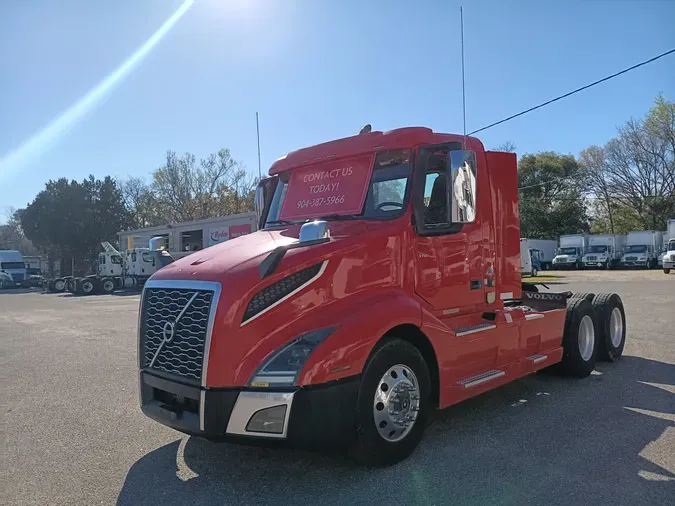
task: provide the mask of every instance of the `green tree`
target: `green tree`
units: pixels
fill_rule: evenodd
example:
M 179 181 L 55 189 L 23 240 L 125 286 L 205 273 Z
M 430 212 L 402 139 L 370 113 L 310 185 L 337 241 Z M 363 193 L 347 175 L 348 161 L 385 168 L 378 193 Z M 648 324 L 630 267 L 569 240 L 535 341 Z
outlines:
M 88 274 L 94 260 L 100 250 L 100 242 L 105 241 L 115 242 L 117 232 L 129 226 L 129 217 L 123 202 L 122 193 L 112 178 L 108 177 L 98 180 L 91 176 L 81 182 L 72 181 L 62 178 L 56 181 L 50 180 L 45 187 L 27 207 L 20 214 L 21 226 L 27 238 L 34 244 L 45 251 L 51 258 L 74 259 L 77 274 Z
M 521 236 L 531 238 L 553 239 L 565 234 L 587 232 L 589 227 L 589 219 L 583 192 L 583 172 L 572 155 L 564 155 L 552 152 L 540 152 L 542 153 L 524 155 L 520 160 L 518 166 L 518 176 L 520 204 Z

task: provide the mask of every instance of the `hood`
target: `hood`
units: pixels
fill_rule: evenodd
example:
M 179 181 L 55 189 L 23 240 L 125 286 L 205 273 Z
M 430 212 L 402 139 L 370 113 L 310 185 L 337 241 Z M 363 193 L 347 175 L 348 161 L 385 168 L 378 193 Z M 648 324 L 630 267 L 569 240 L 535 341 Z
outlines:
M 235 273 L 243 269 L 247 269 L 258 266 L 271 251 L 280 246 L 286 245 L 297 241 L 299 237 L 300 225 L 294 225 L 289 227 L 269 230 L 262 230 L 235 238 L 194 253 L 173 262 L 155 273 L 151 279 L 156 280 L 186 279 L 216 281 L 221 281 L 226 273 Z M 364 221 L 336 221 L 329 223 L 331 238 L 330 244 L 335 246 L 343 240 L 351 236 L 359 234 L 366 226 Z M 288 252 L 286 256 L 293 256 L 295 251 Z

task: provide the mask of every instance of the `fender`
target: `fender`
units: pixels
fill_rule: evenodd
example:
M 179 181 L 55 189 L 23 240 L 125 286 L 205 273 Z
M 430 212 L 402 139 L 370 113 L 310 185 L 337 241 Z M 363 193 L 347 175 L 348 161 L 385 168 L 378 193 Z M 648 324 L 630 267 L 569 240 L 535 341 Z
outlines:
M 311 355 L 300 376 L 299 385 L 318 384 L 360 374 L 374 346 L 391 328 L 404 324 L 411 324 L 420 327 L 422 321 L 420 303 L 400 289 L 366 292 L 359 296 L 352 296 L 345 300 L 349 303 L 340 311 L 330 316 L 340 322 L 339 328 L 322 343 Z

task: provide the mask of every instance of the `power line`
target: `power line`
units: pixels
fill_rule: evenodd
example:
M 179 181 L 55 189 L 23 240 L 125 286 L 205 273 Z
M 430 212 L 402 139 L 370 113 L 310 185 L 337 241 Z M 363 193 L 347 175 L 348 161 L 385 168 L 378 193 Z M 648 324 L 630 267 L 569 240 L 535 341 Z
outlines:
M 557 181 L 571 179 L 578 176 L 564 176 L 566 177 L 553 178 L 553 179 L 538 183 L 522 187 L 519 187 L 518 190 L 522 190 L 531 188 L 543 185 Z
M 584 90 L 592 87 L 635 69 L 653 62 L 675 52 L 675 48 L 661 54 L 625 69 L 601 79 L 550 100 L 513 115 L 469 133 L 468 135 L 473 135 L 477 133 L 488 129 L 511 120 L 562 99 L 570 96 Z

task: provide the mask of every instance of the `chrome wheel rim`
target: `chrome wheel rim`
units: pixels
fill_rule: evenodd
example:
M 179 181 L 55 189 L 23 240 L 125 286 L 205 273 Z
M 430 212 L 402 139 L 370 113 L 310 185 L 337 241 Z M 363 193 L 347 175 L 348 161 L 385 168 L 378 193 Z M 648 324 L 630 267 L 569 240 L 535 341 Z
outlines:
M 584 361 L 589 361 L 593 354 L 595 342 L 595 335 L 593 321 L 590 316 L 587 315 L 582 318 L 579 328 L 578 344 L 581 357 Z
M 410 431 L 414 425 L 419 412 L 420 400 L 420 391 L 418 381 L 413 371 L 405 365 L 399 364 L 389 368 L 382 377 L 377 386 L 374 398 L 373 409 L 374 421 L 379 434 L 386 441 L 395 442 L 404 438 Z
M 104 283 L 104 290 L 107 291 L 112 291 L 114 287 L 112 281 L 109 281 L 109 280 Z
M 620 345 L 623 337 L 623 318 L 620 309 L 617 307 L 615 307 L 612 312 L 610 318 L 610 338 L 613 346 L 617 349 Z
M 58 290 L 63 290 L 65 286 L 65 282 L 61 280 L 60 281 L 56 281 L 54 284 L 55 289 Z
M 85 282 L 84 284 L 83 282 L 82 288 L 85 293 L 91 292 L 93 288 L 93 284 L 90 282 Z

